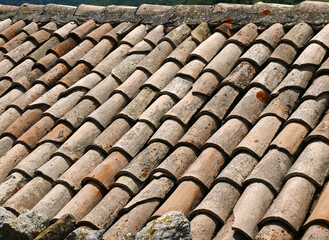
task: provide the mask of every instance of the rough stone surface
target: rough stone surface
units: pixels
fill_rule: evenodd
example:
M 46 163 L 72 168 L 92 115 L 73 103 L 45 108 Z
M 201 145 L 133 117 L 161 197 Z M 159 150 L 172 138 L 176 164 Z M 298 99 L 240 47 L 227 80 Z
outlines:
M 101 240 L 103 239 L 103 235 L 102 231 L 96 230 L 88 230 L 79 228 L 74 231 L 68 236 L 64 239 L 67 240 Z
M 66 214 L 63 216 L 53 224 L 37 236 L 34 240 L 61 240 L 68 236 L 70 232 L 74 231 L 75 224 L 76 222 L 74 216 L 70 214 Z
M 7 224 L 11 222 L 12 221 L 12 217 L 10 213 L 4 208 L 0 207 L 0 239 L 5 239 L 5 235 L 4 234 L 3 235 L 1 230 L 4 224 L 7 223 Z
M 148 223 L 141 231 L 136 234 L 135 240 L 147 240 L 145 239 L 154 240 L 160 239 L 181 240 L 192 240 L 190 233 L 190 225 L 189 221 L 185 218 L 184 214 L 181 212 L 172 211 L 167 213 L 160 217 Z
M 34 211 L 24 210 L 16 219 L 10 222 L 4 222 L 0 229 L 0 236 L 6 236 L 0 239 L 13 240 L 17 240 L 15 239 L 24 240 L 29 240 L 33 239 L 40 233 L 49 226 L 49 221 L 48 217 L 41 213 Z

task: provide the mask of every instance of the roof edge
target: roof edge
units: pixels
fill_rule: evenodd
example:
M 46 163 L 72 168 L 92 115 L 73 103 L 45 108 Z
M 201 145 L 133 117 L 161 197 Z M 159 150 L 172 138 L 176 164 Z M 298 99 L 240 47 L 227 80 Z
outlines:
M 138 7 L 113 5 L 105 6 L 98 6 L 81 4 L 78 7 L 54 4 L 43 5 L 25 4 L 20 6 L 0 5 L 0 21 L 10 17 L 13 21 L 22 20 L 40 22 L 54 21 L 63 24 L 73 21 L 84 21 L 93 19 L 99 23 L 106 23 L 104 22 L 116 23 L 125 21 L 136 22 L 140 22 L 144 24 L 157 25 L 162 24 L 176 26 L 186 22 L 192 25 L 206 22 L 216 25 L 226 22 L 232 23 L 233 27 L 241 27 L 251 22 L 266 27 L 275 23 L 279 23 L 290 26 L 302 21 L 312 25 L 320 25 L 329 23 L 329 3 L 325 2 L 305 1 L 295 5 L 288 5 L 259 2 L 253 5 L 235 4 L 221 3 L 214 5 L 183 5 L 169 6 L 161 5 L 143 4 Z

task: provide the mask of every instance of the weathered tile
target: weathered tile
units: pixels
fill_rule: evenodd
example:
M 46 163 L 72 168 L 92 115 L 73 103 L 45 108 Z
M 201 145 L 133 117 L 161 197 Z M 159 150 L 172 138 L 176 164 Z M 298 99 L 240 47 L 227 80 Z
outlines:
M 271 62 L 251 81 L 250 86 L 259 86 L 264 88 L 270 92 L 272 92 L 279 84 L 285 76 L 288 70 L 283 64 L 275 62 Z
M 248 128 L 246 124 L 242 121 L 237 119 L 230 119 L 215 133 L 210 138 L 206 143 L 205 142 L 204 148 L 211 146 L 216 148 L 224 153 L 225 155 L 230 156 L 235 148 L 240 142 L 248 132 Z
M 215 183 L 220 182 L 227 182 L 241 189 L 243 188 L 243 182 L 245 179 L 251 172 L 257 164 L 259 160 L 255 158 L 257 157 L 251 155 L 247 153 L 239 153 L 239 154 L 235 156 L 221 172 L 215 180 Z
M 100 105 L 104 103 L 109 97 L 112 94 L 113 90 L 119 86 L 119 84 L 111 75 L 109 76 L 100 82 L 87 93 L 86 94 L 84 98 L 90 99 Z
M 156 212 L 153 215 L 154 217 L 161 216 L 165 213 L 171 211 L 181 211 L 183 212 L 185 216 L 189 216 L 190 212 L 197 206 L 201 199 L 203 195 L 201 188 L 197 184 L 192 181 L 183 181 L 175 190 Z
M 261 221 L 260 220 L 259 226 L 262 226 L 270 221 L 277 221 L 282 222 L 288 225 L 293 231 L 297 232 L 303 223 L 307 213 L 308 209 L 313 197 L 315 190 L 315 186 L 307 180 L 301 177 L 293 177 L 288 180 L 282 189 L 280 193 L 266 213 Z
M 210 100 L 200 111 L 200 114 L 204 114 L 209 115 L 215 117 L 217 121 L 220 121 L 224 119 L 224 116 L 226 116 L 234 101 L 237 97 L 239 95 L 239 91 L 236 89 L 228 85 L 229 86 L 223 86 Z
M 79 223 L 79 225 L 86 226 L 91 226 L 97 229 L 105 230 L 113 223 L 116 218 L 119 211 L 129 202 L 130 196 L 127 191 L 123 190 L 124 189 L 117 187 L 111 188 L 111 190 Z
M 283 43 L 284 42 L 286 42 L 293 45 L 295 48 L 299 49 L 305 46 L 305 45 L 313 36 L 313 31 L 311 26 L 306 23 L 300 23 L 296 25 L 282 38 Z
M 51 188 L 51 182 L 41 177 L 36 177 L 28 183 L 18 192 L 6 202 L 3 206 L 9 209 L 11 209 L 17 213 L 21 213 L 25 209 L 31 209 L 38 201 L 42 199 L 42 198 Z
M 267 104 L 268 100 L 268 94 L 262 89 L 257 87 L 253 87 L 246 93 L 240 101 L 234 108 L 228 116 L 230 120 L 232 118 L 237 118 L 242 119 L 248 123 L 249 124 L 254 124 L 261 112 L 263 111 Z M 248 108 L 244 107 L 246 106 L 250 106 Z
M 2 38 L 1 45 L 8 41 L 20 33 L 22 29 L 26 26 L 26 23 L 22 20 L 20 20 L 6 28 L 0 32 L 0 37 Z
M 308 132 L 308 128 L 302 124 L 293 122 L 288 124 L 284 127 L 284 128 L 276 137 L 272 142 L 271 145 L 277 148 L 286 150 L 287 151 L 293 156 L 297 151 L 301 145 L 302 142 L 306 136 Z
M 329 34 L 329 25 L 326 25 L 325 27 L 312 38 L 310 42 L 312 43 L 314 42 L 318 43 L 322 45 L 328 49 L 329 47 L 329 40 L 328 42 Z
M 102 13 L 102 11 L 104 11 L 106 7 L 104 6 L 89 5 L 85 4 L 80 4 L 76 9 L 74 13 L 75 16 L 79 16 L 80 18 L 84 18 L 84 17 L 88 18 L 93 17 L 97 19 Z
M 248 46 L 258 35 L 257 31 L 257 27 L 255 24 L 251 23 L 250 23 L 246 25 L 229 39 L 228 42 L 234 42 L 239 44 L 243 46 Z
M 54 119 L 56 119 L 56 120 L 60 118 L 66 113 L 74 106 L 75 106 L 84 94 L 87 91 L 85 90 L 74 90 L 76 91 L 72 91 L 69 95 L 64 96 L 61 98 L 52 106 L 44 112 L 44 115 L 50 116 Z
M 198 58 L 206 63 L 210 62 L 210 61 L 223 46 L 226 40 L 226 36 L 224 34 L 217 32 L 213 34 L 203 42 L 190 54 L 190 58 Z
M 329 93 L 328 82 L 329 79 L 327 75 L 322 75 L 314 80 L 312 84 L 306 91 L 302 98 L 304 99 L 313 98 L 313 99 L 319 97 L 320 95 Z
M 81 182 L 83 178 L 92 172 L 104 159 L 104 158 L 101 153 L 96 150 L 90 150 L 87 152 L 77 161 L 67 170 L 55 181 L 56 184 L 61 183 L 61 184 L 70 186 L 71 189 L 77 192 L 78 191 L 82 188 L 81 186 Z
M 230 72 L 238 59 L 243 52 L 244 48 L 239 45 L 235 43 L 229 43 L 217 54 L 205 68 L 205 71 L 209 71 L 213 73 L 220 79 L 224 79 Z
M 0 24 L 0 30 L 2 31 L 9 27 L 12 23 L 12 20 L 9 18 L 6 19 L 1 21 Z
M 181 139 L 179 140 L 178 144 L 181 145 L 185 145 L 193 147 L 196 149 L 200 149 L 202 146 L 214 132 L 218 129 L 218 125 L 216 121 L 213 117 L 207 115 L 203 115 L 198 118 L 198 119 L 189 129 Z
M 209 147 L 202 152 L 199 156 L 189 167 L 179 180 L 180 181 L 193 180 L 197 182 L 206 189 L 209 189 L 213 181 L 218 174 L 219 170 L 221 169 L 223 165 L 225 160 L 225 156 L 215 148 Z
M 320 224 L 315 224 L 311 226 L 310 226 L 304 234 L 301 240 L 305 240 L 309 239 L 313 237 L 316 239 L 325 239 L 329 237 L 329 232 L 327 227 Z
M 24 93 L 22 89 L 20 88 L 14 88 L 11 90 L 6 94 L 1 97 L 0 108 L 0 114 L 2 114 L 10 103 L 12 102 Z
M 329 138 L 328 123 L 329 115 L 327 110 L 326 114 L 321 121 L 317 126 L 308 136 L 306 140 L 308 141 L 312 139 L 318 139 L 316 138 L 323 140 L 327 142 Z
M 148 123 L 153 126 L 153 128 L 157 129 L 160 125 L 160 121 L 164 114 L 170 110 L 175 104 L 176 102 L 174 98 L 173 100 L 173 97 L 167 95 L 163 95 L 158 98 L 140 115 L 139 120 Z
M 69 37 L 73 37 L 73 36 L 79 40 L 79 41 L 83 41 L 81 40 L 86 37 L 86 35 L 92 31 L 96 28 L 96 24 L 94 20 L 89 20 L 79 26 L 73 30 L 72 30 L 68 36 Z
M 59 39 L 63 41 L 64 40 L 67 38 L 70 32 L 78 27 L 77 22 L 76 24 L 73 20 L 72 22 L 70 22 L 66 24 L 54 32 L 53 31 L 53 36 L 55 36 L 59 37 Z
M 217 223 L 213 218 L 205 214 L 199 214 L 191 220 L 191 235 L 193 239 L 199 239 L 201 240 L 212 239 L 215 233 L 216 233 Z
M 191 35 L 194 41 L 195 41 L 199 44 L 206 40 L 210 35 L 211 37 L 211 31 L 207 22 L 201 22 L 193 31 L 192 29 Z
M 267 149 L 280 127 L 282 122 L 277 117 L 271 116 L 266 116 L 268 117 L 261 118 L 257 123 L 249 132 L 244 139 L 240 142 L 238 146 L 236 147 L 235 152 L 243 151 L 247 151 L 251 153 L 256 155 L 261 158 Z
M 45 177 L 52 182 L 58 179 L 58 177 L 62 175 L 70 166 L 72 162 L 68 160 L 68 159 L 61 156 L 55 156 L 53 157 L 39 168 L 38 169 L 35 173 L 38 176 L 42 175 L 41 176 Z
M 327 183 L 324 188 L 315 207 L 308 218 L 304 224 L 304 228 L 306 228 L 317 222 L 319 223 L 324 222 L 328 222 L 328 214 L 329 216 L 328 207 L 328 200 L 329 194 L 328 196 L 329 188 L 329 184 Z
M 53 219 L 53 220 L 57 220 L 61 217 L 66 214 L 72 214 L 76 220 L 77 222 L 81 220 L 81 218 L 85 216 L 101 199 L 102 198 L 102 194 L 100 190 L 98 189 L 96 185 L 91 184 L 87 184 L 85 187 L 80 190 L 78 194 L 73 197 L 71 201 L 67 203 Z M 92 202 L 87 200 L 92 199 Z
M 327 98 L 323 98 L 319 97 L 321 98 L 315 100 L 311 99 L 305 101 L 295 110 L 293 114 L 289 117 L 288 122 L 299 122 L 304 124 L 311 129 L 315 128 L 322 114 L 326 109 L 328 103 L 328 99 Z
M 34 101 L 27 106 L 32 109 L 41 108 L 46 109 L 50 107 L 57 102 L 58 97 L 62 91 L 63 91 L 67 88 L 61 84 L 59 84 L 55 86 L 50 90 Z
M 50 142 L 55 144 L 62 143 L 69 137 L 72 132 L 72 129 L 61 123 L 59 123 L 45 136 L 39 141 L 38 145 L 48 142 Z
M 224 224 L 231 213 L 234 207 L 240 196 L 240 190 L 235 187 L 229 183 L 224 182 L 220 182 L 215 185 L 201 202 L 193 211 L 190 216 L 197 216 L 200 214 L 208 214 L 215 218 L 220 224 Z
M 16 86 L 23 87 L 25 91 L 26 90 L 30 89 L 35 80 L 40 77 L 45 73 L 42 69 L 38 68 L 34 68 L 33 70 L 20 78 L 14 81 L 13 85 Z M 50 64 L 55 64 L 57 57 L 50 61 L 53 62 Z
M 262 66 L 266 61 L 271 54 L 271 52 L 272 52 L 270 47 L 262 43 L 256 43 L 248 49 L 241 57 L 239 60 L 240 61 L 249 61 L 254 64 L 258 67 Z
M 192 87 L 193 83 L 188 79 L 183 78 L 178 76 L 179 77 L 174 78 L 163 90 L 161 90 L 160 94 L 167 94 L 171 96 L 174 96 L 175 98 L 180 100 L 181 99 L 187 94 Z
M 12 69 L 12 66 L 13 68 L 15 64 L 14 61 L 11 60 L 7 58 L 6 58 L 0 62 L 0 66 L 1 70 L 0 71 L 0 75 L 1 77 L 5 74 L 11 69 Z M 2 90 L 2 85 L 1 88 L 0 94 L 2 95 L 5 91 L 6 90 Z
M 320 188 L 324 183 L 325 179 L 329 172 L 328 168 L 325 166 L 328 166 L 328 160 L 329 148 L 327 144 L 320 141 L 316 141 L 309 143 L 300 155 L 294 164 L 290 169 L 286 176 L 286 180 L 295 176 L 299 176 L 303 177 L 307 179 Z
M 90 70 L 89 66 L 83 63 L 80 63 L 77 65 L 63 77 L 57 82 L 60 83 L 67 87 L 67 88 L 71 86 L 78 81 L 83 77 L 87 75 L 90 71 Z
M 69 71 L 69 67 L 62 63 L 58 63 L 60 64 L 57 64 L 46 73 L 39 78 L 34 81 L 37 83 L 42 83 L 49 87 L 49 88 L 51 87 Z
M 67 124 L 73 129 L 75 129 L 79 127 L 82 123 L 85 117 L 95 110 L 96 109 L 98 105 L 89 99 L 84 99 L 81 101 L 74 107 L 62 117 L 60 118 L 60 122 Z
M 113 77 L 114 77 L 119 81 L 122 83 L 123 82 L 135 71 L 137 66 L 142 59 L 146 56 L 146 53 L 141 53 L 139 54 L 133 54 L 128 56 L 124 59 L 117 65 L 113 68 L 111 73 Z
M 87 117 L 86 120 L 90 121 L 95 122 L 104 128 L 105 128 L 109 125 L 116 113 L 117 113 L 127 104 L 127 100 L 120 94 L 114 94 L 113 96 L 108 99 L 105 103 L 98 108 Z
M 100 133 L 101 131 L 99 127 L 98 127 L 94 124 L 90 122 L 86 122 L 56 151 L 55 155 L 58 155 L 65 156 L 74 162 L 76 161 L 82 156 L 85 149 Z
M 142 70 L 137 69 L 127 80 L 118 87 L 116 88 L 115 92 L 118 92 L 123 94 L 127 98 L 131 100 L 132 99 L 138 94 L 140 87 L 144 84 L 148 77 L 148 74 L 146 73 Z
M 18 191 L 24 186 L 27 184 L 30 179 L 31 178 L 29 178 L 22 174 L 17 172 L 13 172 L 15 173 L 12 173 L 1 183 L 0 188 L 0 204 L 2 205 Z
M 1 171 L 0 174 L 0 182 L 1 182 L 6 178 L 9 173 L 15 166 L 20 161 L 29 154 L 29 151 L 26 146 L 25 146 L 21 144 L 16 144 L 16 145 L 6 152 L 6 154 L 1 157 L 0 160 Z M 6 146 L 2 143 L 1 142 L 1 146 L 5 147 Z M 3 137 L 1 140 L 4 139 Z
M 167 57 L 166 61 L 175 61 L 183 66 L 185 65 L 188 57 L 191 52 L 197 47 L 197 43 L 193 40 L 191 36 L 185 40 Z
M 177 75 L 179 76 L 183 76 L 191 79 L 195 81 L 198 77 L 199 75 L 202 71 L 205 66 L 205 63 L 200 60 L 196 59 L 193 59 L 188 63 L 181 69 L 178 71 Z
M 133 122 L 137 121 L 140 116 L 154 99 L 156 92 L 151 89 L 152 88 L 144 87 L 140 92 L 120 113 L 117 116 L 123 117 Z
M 211 72 L 204 72 L 197 80 L 193 85 L 192 92 L 193 93 L 201 94 L 207 97 L 210 97 L 212 94 L 218 87 L 221 79 Z
M 255 42 L 264 42 L 271 46 L 274 49 L 277 45 L 280 40 L 284 35 L 285 34 L 284 32 L 283 25 L 279 23 L 275 23 L 277 24 L 274 24 L 268 28 L 263 32 L 256 38 Z
M 173 147 L 178 141 L 182 136 L 184 133 L 184 127 L 178 122 L 174 120 L 168 119 L 167 119 L 153 135 L 149 141 L 149 143 L 156 142 L 163 142 Z
M 287 89 L 301 89 L 301 90 L 305 89 L 309 82 L 315 70 L 315 68 L 311 66 L 306 66 L 299 68 L 295 68 L 291 71 L 288 74 L 282 81 L 275 89 L 272 93 L 272 95 L 276 95 L 281 92 Z
M 128 163 L 129 158 L 121 153 L 117 151 L 114 151 L 98 166 L 86 177 L 83 179 L 82 184 L 88 183 L 90 181 L 94 181 L 98 183 L 101 187 L 107 190 L 109 190 L 112 186 L 114 182 L 114 178 L 117 173 L 125 167 Z
M 59 61 L 64 63 L 71 67 L 72 68 L 74 67 L 77 61 L 94 47 L 94 43 L 92 41 L 88 40 L 85 40 L 82 42 L 70 51 L 61 57 L 60 57 Z
M 186 23 L 183 23 L 183 24 L 169 32 L 164 38 L 162 38 L 160 42 L 163 41 L 167 41 L 171 44 L 176 47 L 178 47 L 179 44 L 190 35 L 191 31 L 190 27 L 188 27 Z
M 14 167 L 13 172 L 22 172 L 31 178 L 35 176 L 35 171 L 50 159 L 51 154 L 55 152 L 58 148 L 55 144 L 51 143 L 44 143 L 38 147 L 33 151 Z
M 177 180 L 187 169 L 190 165 L 196 158 L 197 156 L 195 151 L 191 148 L 183 146 L 180 146 L 174 151 L 154 170 L 152 174 L 159 172 L 163 173 L 169 177 L 175 179 L 173 180 Z
M 319 76 L 323 74 L 328 72 L 329 68 L 329 58 L 327 58 L 318 69 L 316 73 L 316 76 Z
M 104 234 L 104 239 L 115 239 L 129 233 L 133 234 L 137 234 L 143 227 L 146 224 L 153 212 L 157 207 L 160 203 L 160 200 L 154 200 L 154 201 L 143 203 L 137 206 L 136 207 L 125 214 L 108 229 Z
M 234 217 L 234 221 L 232 227 L 233 230 L 239 232 L 248 237 L 252 239 L 255 237 L 258 232 L 258 228 L 257 225 L 259 221 L 263 216 L 270 205 L 274 197 L 273 193 L 262 183 L 253 183 L 247 187 L 239 199 L 233 210 Z
M 232 229 L 232 225 L 234 220 L 234 215 L 232 214 L 227 221 L 223 227 L 221 228 L 213 239 L 214 240 L 233 240 L 231 239 L 237 240 L 241 240 L 245 239 L 245 236 L 242 235 L 237 232 L 236 232 Z
M 15 137 L 18 138 L 27 130 L 41 118 L 41 114 L 44 112 L 40 109 L 33 109 L 25 111 L 16 121 L 15 121 L 6 129 L 5 133 Z
M 278 221 L 273 221 L 273 222 L 268 224 L 264 226 L 256 236 L 255 239 L 258 240 L 264 239 L 277 238 L 283 240 L 290 240 L 294 239 L 294 232 L 290 228 L 286 226 L 287 225 Z
M 205 101 L 206 97 L 201 95 L 193 94 L 192 91 L 194 90 L 192 90 L 182 99 L 169 111 L 165 114 L 164 119 L 170 118 L 174 119 L 178 121 L 184 125 L 187 125 L 193 116 L 200 108 Z
M 130 162 L 124 169 L 119 172 L 117 176 L 127 175 L 133 177 L 139 181 L 143 183 L 145 183 L 149 176 L 151 172 L 164 158 L 169 151 L 171 149 L 165 144 L 160 142 L 156 142 L 150 144 L 133 159 Z
M 137 69 L 141 69 L 149 74 L 154 74 L 157 69 L 158 69 L 166 58 L 174 49 L 172 45 L 167 41 L 162 41 L 137 65 Z
M 30 40 L 26 41 L 17 47 L 5 54 L 5 56 L 14 62 L 17 63 L 31 52 L 37 48 L 38 43 L 37 43 L 33 41 Z M 46 39 L 47 41 L 47 37 L 49 37 L 48 33 L 45 31 L 43 31 L 47 34 Z M 38 32 L 34 33 L 35 34 Z
M 27 58 L 32 59 L 35 61 L 37 61 L 41 59 L 46 56 L 47 53 L 49 49 L 50 49 L 56 45 L 57 45 L 61 42 L 60 41 L 57 37 L 52 37 L 44 43 L 36 50 L 30 54 Z
M 74 194 L 65 186 L 61 184 L 57 184 L 32 208 L 32 210 L 41 212 L 51 219 L 52 218 L 70 201 Z
M 256 73 L 256 67 L 252 64 L 246 61 L 241 61 L 243 62 L 239 63 L 237 67 L 233 69 L 229 75 L 224 79 L 220 85 L 233 85 L 233 87 L 235 87 L 239 89 L 245 89 L 248 85 Z
M 153 130 L 151 126 L 149 124 L 142 122 L 138 122 L 118 141 L 116 143 L 113 147 L 112 150 L 119 150 L 124 152 L 130 156 L 133 157 L 137 155 L 140 150 L 144 145 L 152 134 L 153 134 Z
M 299 56 L 295 61 L 293 64 L 294 67 L 299 66 L 312 65 L 316 66 L 320 65 L 320 64 L 324 58 L 326 53 L 326 49 L 320 45 L 316 43 L 311 43 L 311 44 L 306 47 L 306 48 Z
M 0 141 L 2 148 L 0 150 L 0 156 L 4 156 L 12 147 L 14 143 L 15 139 L 15 137 L 8 135 L 10 136 L 3 136 L 0 140 Z
M 5 112 L 0 115 L 0 134 L 2 134 L 15 120 L 19 118 L 20 114 L 17 110 L 18 109 L 13 108 L 9 108 L 9 109 L 5 111 Z
M 37 142 L 45 135 L 46 135 L 49 130 L 55 125 L 55 123 L 53 119 L 47 116 L 45 116 L 40 120 L 36 123 L 28 130 L 18 138 L 16 142 L 24 144 L 28 146 L 32 149 L 36 146 Z
M 153 44 L 150 43 L 145 40 L 145 37 L 143 41 L 141 41 L 134 46 L 129 52 L 129 54 L 133 55 L 134 54 L 146 54 L 150 53 L 153 49 Z
M 292 164 L 293 159 L 285 153 L 281 151 L 276 149 L 272 149 L 265 155 L 259 163 L 245 180 L 245 184 L 248 184 L 256 182 L 261 182 L 266 185 L 277 194 L 279 193 L 285 176 Z
M 72 93 L 74 93 L 74 91 L 82 90 L 82 91 L 86 90 L 87 91 L 91 90 L 94 86 L 98 84 L 102 79 L 99 75 L 93 72 L 89 74 L 82 78 L 60 94 L 60 98 Z
M 296 55 L 297 55 L 297 51 L 292 45 L 283 42 L 276 48 L 269 58 L 270 61 L 277 61 L 282 62 L 287 65 L 291 65 L 294 60 Z
M 104 153 L 109 153 L 115 143 L 130 129 L 132 124 L 125 119 L 123 118 L 117 118 L 95 139 L 91 145 L 91 148 L 95 147 L 96 148 L 102 151 L 104 151 Z
M 180 66 L 177 63 L 173 62 L 166 62 L 145 82 L 143 86 L 150 87 L 151 87 L 159 91 L 165 87 L 175 76 L 178 71 L 180 70 Z
M 56 55 L 58 57 L 60 57 L 64 55 L 70 51 L 78 45 L 78 42 L 71 37 L 69 38 L 68 38 L 57 45 L 53 47 L 46 52 L 51 53 L 52 53 Z M 40 62 L 42 62 L 41 59 Z
M 279 95 L 272 99 L 270 102 L 262 112 L 260 116 L 260 117 L 269 116 L 275 116 L 283 120 L 286 120 L 289 116 L 298 103 L 298 99 L 300 95 L 301 90 L 288 89 L 279 93 Z

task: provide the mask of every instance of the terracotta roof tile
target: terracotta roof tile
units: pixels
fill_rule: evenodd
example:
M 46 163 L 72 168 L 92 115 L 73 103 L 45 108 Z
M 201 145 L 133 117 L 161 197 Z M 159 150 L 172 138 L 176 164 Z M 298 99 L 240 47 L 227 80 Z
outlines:
M 50 155 L 57 150 L 58 147 L 55 144 L 51 143 L 47 143 L 38 147 L 27 156 L 19 162 L 11 172 L 20 172 L 25 174 L 31 178 L 35 176 L 35 171 L 45 163 L 49 160 Z
M 0 36 L 2 38 L 1 43 L 2 43 L 1 45 L 8 41 L 14 37 L 19 34 L 26 25 L 26 23 L 22 20 L 20 20 L 1 31 Z
M 328 100 L 326 51 L 328 47 L 326 35 L 328 27 L 324 25 L 326 3 L 304 2 L 295 6 L 263 3 L 252 5 L 219 4 L 215 6 L 182 6 L 168 7 L 149 5 L 138 7 L 113 6 L 103 7 L 84 5 L 73 7 L 50 4 L 46 6 L 26 5 L 17 8 L 0 6 L 0 20 L 10 18 L 0 23 L 0 103 L 0 166 L 0 203 L 17 216 L 25 208 L 43 212 L 54 222 L 66 213 L 71 213 L 78 220 L 74 228 L 102 229 L 105 239 L 118 238 L 129 232 L 136 233 L 150 220 L 170 210 L 182 210 L 191 221 L 191 235 L 199 239 L 251 239 L 272 238 L 289 239 L 302 238 L 302 224 L 307 231 L 303 238 L 311 234 L 325 238 L 326 230 L 317 227 L 327 223 L 317 212 L 324 212 L 325 204 L 320 204 L 313 220 L 303 223 L 318 201 L 317 193 L 321 190 L 327 177 L 326 161 L 328 136 L 326 129 Z
M 240 153 L 234 157 L 228 164 L 220 173 L 217 177 L 214 183 L 221 182 L 227 182 L 234 186 L 238 187 L 240 189 L 244 188 L 243 187 L 243 182 L 245 179 L 251 172 L 257 164 L 258 162 L 256 158 L 248 153 Z
M 233 230 L 240 233 L 245 236 L 249 238 L 254 238 L 258 231 L 257 224 L 264 214 L 267 208 L 269 207 L 274 196 L 273 194 L 267 187 L 260 183 L 253 183 L 247 187 L 241 197 L 240 197 L 233 210 L 234 217 L 234 221 L 232 227 Z M 245 207 L 247 204 L 248 208 Z
M 281 221 L 289 226 L 292 230 L 297 232 L 301 226 L 307 213 L 308 207 L 310 203 L 315 192 L 315 186 L 304 178 L 300 177 L 293 177 L 288 180 L 282 189 L 280 193 L 271 206 L 267 211 L 263 218 L 260 222 L 260 226 L 263 226 L 266 222 L 275 220 L 277 221 Z

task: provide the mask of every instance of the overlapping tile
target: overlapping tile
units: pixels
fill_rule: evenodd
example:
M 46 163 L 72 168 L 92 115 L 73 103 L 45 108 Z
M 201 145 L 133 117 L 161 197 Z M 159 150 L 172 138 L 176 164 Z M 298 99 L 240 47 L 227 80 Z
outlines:
M 328 26 L 314 26 L 304 23 L 285 25 L 270 21 L 294 9 L 300 12 L 305 4 L 291 7 L 260 3 L 244 7 L 221 4 L 214 7 L 181 6 L 156 9 L 152 4 L 135 8 L 111 6 L 101 7 L 82 5 L 73 13 L 74 7 L 38 6 L 27 5 L 14 10 L 30 14 L 25 20 L 8 19 L 0 23 L 0 58 L 2 67 L 0 106 L 0 165 L 0 204 L 16 216 L 26 208 L 42 212 L 59 225 L 67 212 L 73 214 L 77 227 L 103 230 L 105 239 L 116 239 L 130 232 L 136 234 L 149 220 L 172 210 L 182 211 L 191 220 L 191 235 L 197 239 L 292 239 L 298 237 L 304 239 L 312 235 L 324 238 L 328 235 L 326 224 L 326 186 L 318 202 L 316 194 L 321 190 L 327 179 L 328 136 L 327 131 L 328 109 L 327 64 L 325 58 L 328 48 L 327 38 Z M 247 11 L 255 19 L 255 23 L 236 23 L 236 13 Z M 187 18 L 186 11 L 196 11 L 201 14 L 186 24 L 180 21 Z M 51 9 L 56 12 L 61 9 L 68 15 L 59 20 L 48 15 Z M 202 23 L 197 21 L 213 19 L 215 15 L 226 19 Z M 147 16 L 159 10 L 162 16 L 157 19 Z M 232 9 L 233 19 L 226 13 L 226 9 Z M 266 25 L 259 24 L 259 16 Z M 88 21 L 83 20 L 98 13 Z M 170 25 L 183 23 L 175 28 Z

